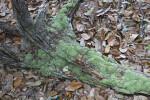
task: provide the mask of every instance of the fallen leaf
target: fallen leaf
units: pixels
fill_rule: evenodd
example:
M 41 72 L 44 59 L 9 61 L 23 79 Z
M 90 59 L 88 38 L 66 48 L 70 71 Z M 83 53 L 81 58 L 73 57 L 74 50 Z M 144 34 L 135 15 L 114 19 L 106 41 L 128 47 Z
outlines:
M 121 23 L 117 24 L 117 29 L 120 30 L 122 29 L 122 26 L 123 22 L 119 22 Z
M 89 97 L 87 98 L 93 98 L 95 95 L 95 88 L 92 88 L 89 94 Z
M 84 97 L 81 97 L 81 100 L 87 100 L 86 96 L 82 96 Z
M 118 51 L 118 49 L 112 49 L 110 52 L 111 54 L 115 56 L 119 56 L 121 53 L 122 52 Z
M 85 26 L 82 24 L 78 24 L 76 25 L 77 31 L 82 32 L 85 30 Z
M 116 38 L 115 35 L 110 35 L 107 41 L 108 43 L 108 45 L 113 46 L 114 46 L 116 42 Z
M 134 100 L 149 100 L 146 96 L 138 95 L 137 96 L 135 95 L 133 99 Z
M 135 49 L 133 48 L 129 48 L 129 51 L 134 54 L 135 53 Z
M 5 77 L 4 82 L 6 82 L 6 84 L 3 89 L 4 90 L 9 90 L 13 89 L 13 78 L 12 74 L 9 74 Z
M 125 17 L 129 17 L 132 13 L 133 15 L 133 11 L 132 10 L 130 11 L 125 10 L 124 15 Z
M 108 17 L 111 21 L 115 22 L 115 17 L 111 16 L 113 15 L 108 15 Z
M 71 97 L 71 96 L 70 92 L 66 91 L 65 94 L 65 95 L 69 100 Z
M 69 86 L 64 89 L 67 91 L 74 91 L 83 86 L 83 83 L 79 81 L 80 82 L 71 82 Z
M 93 7 L 85 13 L 84 14 L 88 16 L 90 16 L 93 12 L 95 7 Z
M 11 1 L 9 1 L 8 6 L 9 9 L 12 9 L 12 6 Z
M 112 5 L 110 4 L 111 5 L 102 12 L 100 14 L 98 10 L 97 12 L 98 14 L 95 16 L 101 16 L 108 12 L 111 8 Z M 111 0 L 107 0 L 109 1 Z
M 22 82 L 22 78 L 21 77 L 17 77 L 14 81 L 14 88 L 18 88 L 16 87 L 20 86 L 21 82 Z
M 34 85 L 37 86 L 41 85 L 42 82 L 40 81 L 36 81 Z
M 53 92 L 49 92 L 51 93 L 46 96 L 48 97 L 52 97 L 56 95 L 58 93 L 55 91 L 51 91 Z
M 120 47 L 119 50 L 123 53 L 124 53 L 128 50 L 127 43 L 123 42 L 122 42 Z
M 96 95 L 96 100 L 105 100 L 104 97 L 98 95 L 97 97 Z
M 140 34 L 131 34 L 129 41 L 131 42 L 135 40 L 139 35 Z
M 85 42 L 83 38 L 81 38 L 80 41 L 80 45 L 84 47 L 85 47 Z
M 109 53 L 110 49 L 110 45 L 106 45 L 105 52 L 105 53 Z
M 88 40 L 92 37 L 86 33 L 82 33 L 84 34 L 81 34 L 81 35 L 84 40 Z
M 26 82 L 26 85 L 30 87 L 31 86 L 39 86 L 41 83 L 41 81 L 38 81 L 34 82 Z

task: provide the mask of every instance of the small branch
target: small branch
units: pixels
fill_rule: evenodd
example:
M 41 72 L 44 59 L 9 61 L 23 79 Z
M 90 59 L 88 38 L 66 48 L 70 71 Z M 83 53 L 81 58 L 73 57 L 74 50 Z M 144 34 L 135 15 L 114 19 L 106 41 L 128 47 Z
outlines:
M 150 44 L 147 43 L 140 43 L 130 42 L 132 43 L 128 42 L 128 44 L 133 44 L 138 45 L 142 45 L 146 46 Z
M 17 20 L 18 25 L 22 32 L 25 37 L 35 45 L 38 47 L 46 50 L 46 49 L 50 48 L 49 42 L 47 38 L 46 39 L 47 34 L 45 30 L 46 29 L 41 28 L 43 27 L 38 27 L 34 25 L 30 17 L 30 15 L 28 11 L 27 5 L 25 4 L 25 0 L 11 0 L 13 8 L 14 14 Z
M 0 44 L 0 60 L 3 65 L 8 65 L 10 67 L 21 67 L 19 66 L 23 67 L 24 65 L 23 60 L 20 60 L 23 58 L 19 57 L 19 55 L 10 50 L 10 48 L 5 44 Z

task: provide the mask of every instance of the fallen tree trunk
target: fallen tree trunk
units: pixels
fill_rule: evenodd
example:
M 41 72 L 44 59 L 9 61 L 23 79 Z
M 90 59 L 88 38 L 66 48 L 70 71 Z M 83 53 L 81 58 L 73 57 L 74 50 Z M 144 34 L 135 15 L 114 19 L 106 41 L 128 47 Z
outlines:
M 17 20 L 18 25 L 23 34 L 32 44 L 32 45 L 36 46 L 35 53 L 29 53 L 25 55 L 24 59 L 18 55 L 13 56 L 13 52 L 4 48 L 0 48 L 0 55 L 4 65 L 8 65 L 12 66 L 11 63 L 15 66 L 27 67 L 32 68 L 39 68 L 43 76 L 48 76 L 52 75 L 60 78 L 79 79 L 82 81 L 93 85 L 110 87 L 117 92 L 127 94 L 141 93 L 150 95 L 150 75 L 145 73 L 137 72 L 131 68 L 127 66 L 118 64 L 115 60 L 102 55 L 98 52 L 96 52 L 85 47 L 81 47 L 76 41 L 76 37 L 73 31 L 72 26 L 70 22 L 72 15 L 80 0 L 74 0 L 74 2 L 65 4 L 58 13 L 58 15 L 51 21 L 44 25 L 50 26 L 45 30 L 45 28 L 38 25 L 33 24 L 28 12 L 27 7 L 24 0 L 12 0 L 13 10 Z

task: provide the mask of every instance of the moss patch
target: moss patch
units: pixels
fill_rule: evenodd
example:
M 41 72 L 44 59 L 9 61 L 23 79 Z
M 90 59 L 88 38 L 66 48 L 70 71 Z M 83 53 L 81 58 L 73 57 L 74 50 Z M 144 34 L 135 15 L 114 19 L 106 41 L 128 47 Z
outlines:
M 58 13 L 57 15 L 52 22 L 53 23 L 50 22 L 51 25 L 52 23 L 52 27 L 62 30 L 63 28 L 67 28 L 68 26 L 68 22 L 67 15 L 66 14 L 68 10 L 67 9 L 71 7 L 74 7 L 76 5 L 77 1 L 77 0 L 72 1 L 74 2 L 70 2 L 62 6 L 62 7 Z
M 142 75 L 136 74 L 132 72 L 133 70 L 126 66 L 119 67 L 119 66 L 115 61 L 115 63 L 110 60 L 106 57 L 104 57 L 100 54 L 99 53 L 89 49 L 85 47 L 82 47 L 78 44 L 62 40 L 60 40 L 57 46 L 57 47 L 56 51 L 50 51 L 50 53 L 53 57 L 52 58 L 46 53 L 43 50 L 39 49 L 38 51 L 37 58 L 33 60 L 33 56 L 32 54 L 28 54 L 25 58 L 30 61 L 28 65 L 28 67 L 33 68 L 40 68 L 41 72 L 43 76 L 47 76 L 52 75 L 57 76 L 61 76 L 68 77 L 64 74 L 63 69 L 65 66 L 69 66 L 69 70 L 74 76 L 73 78 L 79 79 L 84 82 L 88 82 L 89 84 L 98 85 L 110 86 L 115 90 L 118 92 L 126 93 L 127 94 L 140 93 L 144 91 L 147 93 L 150 93 L 150 79 Z M 92 70 L 96 70 L 96 71 L 101 73 L 104 78 L 102 80 L 98 78 L 94 77 L 90 74 L 87 73 L 90 73 L 91 69 L 85 69 L 84 66 L 81 66 L 77 64 L 72 63 L 73 61 L 72 59 L 77 57 L 81 52 L 85 59 L 94 69 Z M 54 74 L 55 71 L 58 74 Z

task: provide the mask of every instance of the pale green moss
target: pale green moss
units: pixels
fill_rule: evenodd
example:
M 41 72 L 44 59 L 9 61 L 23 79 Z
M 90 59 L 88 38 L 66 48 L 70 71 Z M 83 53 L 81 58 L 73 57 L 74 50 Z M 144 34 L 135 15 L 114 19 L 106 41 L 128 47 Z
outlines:
M 54 29 L 52 28 L 47 28 L 47 31 L 50 32 L 54 32 Z
M 145 91 L 150 93 L 150 79 L 146 77 L 132 72 L 133 70 L 133 68 L 129 68 L 128 66 L 122 66 L 122 68 L 119 66 L 120 65 L 111 61 L 114 61 L 109 59 L 111 58 L 103 57 L 101 54 L 89 49 L 88 48 L 79 46 L 79 44 L 74 43 L 62 40 L 59 40 L 57 46 L 55 47 L 57 47 L 55 51 L 50 51 L 51 55 L 53 56 L 52 58 L 48 55 L 44 51 L 39 49 L 38 51 L 37 58 L 38 56 L 37 60 L 33 60 L 30 62 L 29 63 L 29 67 L 32 68 L 40 68 L 42 75 L 47 76 L 51 75 L 56 70 L 60 72 L 58 76 L 61 75 L 68 77 L 63 73 L 63 70 L 62 70 L 65 66 L 69 66 L 69 69 L 75 77 L 72 78 L 78 78 L 82 81 L 85 82 L 89 82 L 89 84 L 97 85 L 101 85 L 110 86 L 115 90 L 118 92 L 121 92 L 129 94 L 137 93 L 141 93 L 141 91 Z M 81 66 L 73 63 L 73 58 L 77 58 L 78 54 L 82 54 L 82 55 L 88 63 L 92 66 L 92 70 L 96 70 L 96 71 L 101 73 L 101 75 L 105 78 L 101 79 L 93 77 L 90 73 L 91 69 L 85 69 L 84 66 Z M 32 54 L 29 54 L 25 57 L 27 61 L 33 58 Z
M 81 74 L 80 79 L 84 81 L 88 81 L 89 80 L 88 75 L 82 75 Z
M 66 63 L 66 61 L 58 57 L 55 57 L 55 62 L 58 67 L 65 67 Z
M 74 67 L 70 70 L 74 71 L 72 72 L 79 76 L 81 76 L 82 70 L 80 67 Z
M 57 15 L 57 17 L 51 22 L 53 22 L 52 27 L 54 27 L 58 29 L 61 29 L 69 27 L 68 26 L 68 21 L 66 16 L 64 15 L 66 14 L 61 14 Z
M 25 57 L 26 60 L 31 60 L 33 57 L 33 55 L 31 54 L 27 54 Z
M 67 37 L 68 36 L 74 39 L 76 38 L 76 35 L 72 33 L 67 33 Z
M 58 13 L 58 14 L 52 22 L 52 27 L 56 28 L 61 30 L 61 29 L 69 27 L 68 26 L 68 22 L 66 12 L 67 14 L 67 9 L 70 7 L 74 7 L 76 5 L 77 1 L 75 0 L 71 3 L 70 2 L 62 6 L 62 7 Z

